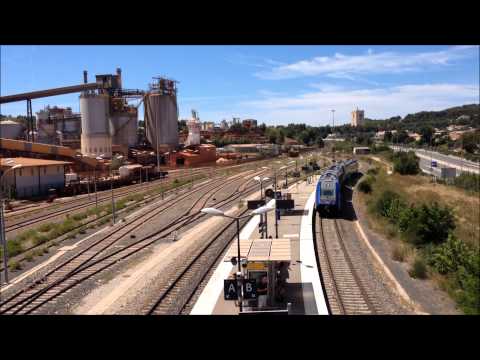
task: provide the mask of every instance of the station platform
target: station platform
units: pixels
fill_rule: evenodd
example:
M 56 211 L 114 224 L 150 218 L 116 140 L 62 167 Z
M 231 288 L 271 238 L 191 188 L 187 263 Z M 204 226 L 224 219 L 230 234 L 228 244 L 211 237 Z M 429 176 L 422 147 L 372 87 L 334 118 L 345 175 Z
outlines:
M 290 186 L 286 189 L 282 189 L 282 194 L 290 193 L 296 207 L 291 211 L 282 215 L 278 221 L 278 238 L 275 227 L 275 211 L 269 212 L 267 222 L 267 239 L 261 239 L 260 243 L 271 241 L 272 256 L 274 248 L 278 250 L 275 256 L 288 256 L 289 260 L 288 273 L 286 277 L 284 302 L 291 304 L 289 314 L 304 315 L 329 315 L 321 284 L 317 266 L 313 239 L 312 220 L 315 197 L 316 178 L 314 176 L 309 183 L 305 181 Z M 233 241 L 229 250 L 214 272 L 191 311 L 190 315 L 239 315 L 239 309 L 234 300 L 224 300 L 224 279 L 232 279 L 237 269 L 230 261 L 232 254 L 236 254 L 237 248 L 237 242 Z M 243 228 L 240 233 L 241 249 L 241 255 L 252 257 L 252 250 L 248 251 L 260 238 L 259 230 L 260 216 L 254 216 Z M 275 201 L 271 200 L 268 205 L 273 206 Z M 247 257 L 248 261 L 254 261 L 255 259 Z M 289 249 L 284 248 L 289 245 Z

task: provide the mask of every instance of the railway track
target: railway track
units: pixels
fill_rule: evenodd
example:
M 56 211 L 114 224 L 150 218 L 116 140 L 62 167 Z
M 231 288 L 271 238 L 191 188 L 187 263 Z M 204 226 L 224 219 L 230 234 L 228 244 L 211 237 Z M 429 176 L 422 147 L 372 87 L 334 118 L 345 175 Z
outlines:
M 62 263 L 25 289 L 14 294 L 0 304 L 0 314 L 27 314 L 34 313 L 42 306 L 68 291 L 75 286 L 96 274 L 129 257 L 157 241 L 166 237 L 174 231 L 195 221 L 204 215 L 199 212 L 217 193 L 234 182 L 237 178 L 226 182 L 221 179 L 212 184 L 208 184 L 203 187 L 206 191 L 189 208 L 184 214 L 155 232 L 118 250 L 106 254 L 106 251 L 140 225 L 163 212 L 168 206 L 163 205 L 145 217 L 138 218 L 118 228 L 113 232 L 90 244 L 76 255 Z M 240 184 L 231 195 L 213 204 L 215 206 L 220 207 L 239 198 L 246 191 L 251 191 L 256 186 L 246 187 L 253 179 L 249 179 Z M 170 201 L 177 203 L 182 200 L 181 196 Z
M 83 198 L 76 201 L 74 200 L 65 206 L 57 204 L 39 209 L 33 210 L 29 213 L 41 212 L 48 211 L 39 215 L 25 218 L 29 214 L 23 214 L 12 219 L 12 218 L 7 219 L 5 229 L 6 233 L 12 232 L 32 225 L 36 225 L 40 222 L 57 217 L 62 215 L 69 214 L 85 209 L 95 205 L 97 201 Z M 134 189 L 118 190 L 114 193 L 115 200 L 118 200 L 129 195 L 153 189 L 161 185 L 156 181 L 148 185 L 134 185 Z M 111 202 L 111 194 L 108 190 L 99 196 L 98 197 L 98 204 L 100 205 Z M 177 177 L 168 178 L 167 181 L 177 179 L 183 177 L 180 175 Z M 191 174 L 194 175 L 202 174 L 205 172 L 202 171 Z M 59 205 L 63 208 L 58 209 Z
M 335 315 L 339 315 L 376 314 L 378 310 L 376 305 L 367 291 L 356 271 L 351 258 L 345 246 L 341 230 L 338 219 L 328 219 L 315 215 L 315 244 L 320 271 L 328 302 L 330 312 Z
M 232 241 L 236 238 L 236 220 L 230 220 L 222 228 L 217 231 L 213 237 L 204 244 L 201 247 L 196 253 L 190 253 L 180 262 L 176 263 L 176 268 L 169 279 L 161 289 L 158 298 L 151 304 L 150 304 L 145 312 L 148 315 L 178 315 L 183 313 L 198 289 L 204 281 L 206 277 L 218 261 Z M 240 227 L 244 226 L 248 219 L 240 219 Z M 243 216 L 247 211 L 246 209 L 236 216 Z M 299 180 L 292 180 L 293 183 Z

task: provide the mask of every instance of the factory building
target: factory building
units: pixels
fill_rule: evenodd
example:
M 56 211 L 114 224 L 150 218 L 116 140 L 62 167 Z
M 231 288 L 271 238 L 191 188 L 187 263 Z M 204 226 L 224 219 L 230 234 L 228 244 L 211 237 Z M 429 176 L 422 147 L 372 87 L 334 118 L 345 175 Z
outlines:
M 150 85 L 150 91 L 144 96 L 144 101 L 146 136 L 153 149 L 159 149 L 168 151 L 177 147 L 179 143 L 178 134 L 178 116 L 177 95 L 176 82 L 165 78 L 154 78 L 155 82 Z
M 351 116 L 352 114 L 351 122 L 351 126 L 353 127 L 362 126 L 364 123 L 364 110 L 360 110 L 357 108 L 356 110 L 352 111 Z
M 70 162 L 18 157 L 9 159 L 4 158 L 0 159 L 0 175 L 4 175 L 2 184 L 4 193 L 8 194 L 12 197 L 19 198 L 26 198 L 47 195 L 49 190 L 53 188 L 59 190 L 65 186 L 65 167 L 73 163 Z M 12 167 L 17 165 L 21 166 L 8 172 Z
M 80 114 L 74 114 L 71 108 L 62 108 L 55 106 L 53 107 L 47 106 L 38 112 L 37 113 L 37 135 L 36 140 L 41 143 L 57 145 L 69 146 L 73 148 L 80 148 L 80 137 L 81 119 Z
M 202 144 L 195 147 L 195 149 L 188 149 L 180 151 L 175 151 L 170 154 L 170 166 L 175 167 L 179 165 L 181 166 L 183 165 L 187 167 L 203 164 L 212 163 L 216 161 L 216 146 L 209 144 Z

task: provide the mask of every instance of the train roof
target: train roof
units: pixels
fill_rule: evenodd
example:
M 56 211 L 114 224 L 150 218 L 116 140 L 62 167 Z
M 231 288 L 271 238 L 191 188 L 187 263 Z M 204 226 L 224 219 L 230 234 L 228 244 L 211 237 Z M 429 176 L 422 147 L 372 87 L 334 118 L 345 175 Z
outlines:
M 349 160 L 344 160 L 339 162 L 332 165 L 328 168 L 320 175 L 319 180 L 319 181 L 324 180 L 329 180 L 333 178 L 338 178 L 344 171 L 344 167 L 353 164 L 357 162 L 357 160 L 355 159 L 347 159 Z

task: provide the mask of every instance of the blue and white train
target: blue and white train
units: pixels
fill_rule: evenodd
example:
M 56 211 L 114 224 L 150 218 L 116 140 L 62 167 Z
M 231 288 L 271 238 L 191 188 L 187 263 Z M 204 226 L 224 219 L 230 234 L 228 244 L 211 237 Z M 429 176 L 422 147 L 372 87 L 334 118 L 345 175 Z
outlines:
M 358 162 L 354 159 L 349 159 L 337 163 L 331 166 L 321 174 L 317 184 L 315 202 L 316 210 L 321 214 L 334 214 L 342 210 L 342 187 L 345 181 L 353 174 L 358 172 Z

